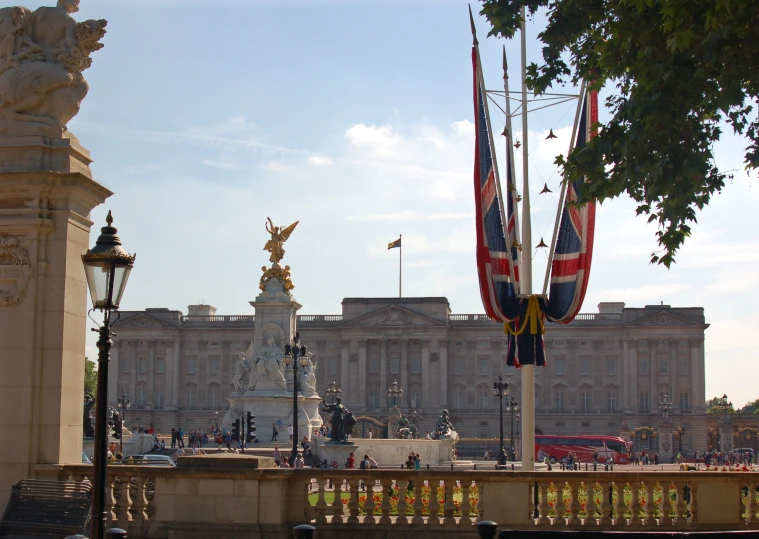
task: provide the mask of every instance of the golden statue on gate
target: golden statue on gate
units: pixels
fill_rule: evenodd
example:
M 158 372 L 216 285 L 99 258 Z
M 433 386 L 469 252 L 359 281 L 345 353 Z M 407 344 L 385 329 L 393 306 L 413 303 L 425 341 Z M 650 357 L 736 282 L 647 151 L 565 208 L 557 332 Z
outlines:
M 271 234 L 271 238 L 265 245 L 263 249 L 271 253 L 270 260 L 275 266 L 283 258 L 285 253 L 283 245 L 290 236 L 297 225 L 299 221 L 298 221 L 283 229 L 280 227 L 274 226 L 270 218 L 267 217 L 266 231 Z

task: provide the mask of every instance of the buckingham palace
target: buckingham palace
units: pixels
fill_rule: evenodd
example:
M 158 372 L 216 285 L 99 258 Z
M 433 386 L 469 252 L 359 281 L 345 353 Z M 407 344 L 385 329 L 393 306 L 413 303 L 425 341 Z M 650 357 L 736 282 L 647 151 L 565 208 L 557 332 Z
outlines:
M 415 410 L 420 432 L 431 431 L 442 410 L 447 408 L 462 437 L 491 438 L 498 434 L 498 402 L 491 390 L 500 373 L 509 384 L 510 393 L 521 404 L 520 373 L 505 363 L 506 339 L 502 325 L 489 320 L 484 314 L 453 314 L 445 297 L 400 298 L 344 298 L 340 315 L 297 315 L 297 330 L 316 361 L 317 390 L 322 394 L 333 380 L 342 388 L 343 402 L 357 415 L 382 419 L 388 415 L 388 387 L 395 382 L 404 390 L 399 405 L 407 413 Z M 568 325 L 546 324 L 546 367 L 535 369 L 536 432 L 562 434 L 617 434 L 647 429 L 654 433 L 659 420 L 658 405 L 665 393 L 672 402 L 670 423 L 681 428 L 683 448 L 705 449 L 707 435 L 705 401 L 704 336 L 706 327 L 703 308 L 654 305 L 632 308 L 620 303 L 599 303 L 597 313 L 581 313 Z M 254 315 L 218 315 L 211 305 L 190 305 L 187 313 L 162 307 L 122 312 L 116 327 L 109 374 L 109 403 L 114 406 L 123 394 L 131 400 L 128 423 L 145 426 L 152 423 L 163 433 L 174 427 L 207 429 L 227 411 L 234 362 L 252 344 L 255 322 Z

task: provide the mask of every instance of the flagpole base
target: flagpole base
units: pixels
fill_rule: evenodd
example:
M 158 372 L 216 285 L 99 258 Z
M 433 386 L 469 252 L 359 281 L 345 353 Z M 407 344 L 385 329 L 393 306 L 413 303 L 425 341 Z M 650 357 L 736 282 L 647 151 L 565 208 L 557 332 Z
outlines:
M 535 467 L 535 388 L 534 380 L 535 374 L 535 365 L 527 364 L 520 367 L 521 375 L 522 397 L 522 449 L 521 454 L 523 471 L 534 471 Z

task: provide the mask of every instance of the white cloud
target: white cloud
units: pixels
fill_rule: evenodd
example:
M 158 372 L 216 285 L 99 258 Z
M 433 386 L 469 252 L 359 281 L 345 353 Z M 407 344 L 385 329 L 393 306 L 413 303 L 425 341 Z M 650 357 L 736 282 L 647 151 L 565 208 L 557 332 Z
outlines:
M 238 170 L 242 168 L 240 165 L 227 161 L 220 161 L 209 159 L 205 159 L 201 162 L 207 166 L 221 170 Z
M 311 155 L 308 160 L 311 165 L 316 166 L 325 166 L 332 165 L 333 161 L 326 156 L 318 155 Z
M 346 220 L 351 221 L 371 222 L 380 221 L 430 221 L 449 220 L 470 219 L 474 219 L 474 213 L 458 213 L 454 212 L 425 214 L 412 210 L 407 210 L 402 212 L 379 214 L 359 214 L 346 216 Z
M 397 146 L 402 138 L 394 133 L 392 126 L 388 125 L 378 126 L 368 126 L 365 124 L 361 123 L 353 126 L 346 131 L 346 137 L 352 145 L 361 148 L 368 148 L 371 154 L 379 156 L 385 156 L 392 155 L 396 146 Z

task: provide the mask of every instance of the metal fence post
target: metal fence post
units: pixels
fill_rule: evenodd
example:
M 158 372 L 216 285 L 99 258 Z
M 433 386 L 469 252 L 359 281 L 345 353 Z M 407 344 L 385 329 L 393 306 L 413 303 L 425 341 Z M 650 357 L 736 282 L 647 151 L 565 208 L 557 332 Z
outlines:
M 480 539 L 495 539 L 497 533 L 497 529 L 498 523 L 491 521 L 481 521 L 476 524 L 478 535 Z
M 313 526 L 306 524 L 301 524 L 293 528 L 294 537 L 297 539 L 311 539 L 316 537 L 316 530 Z
M 125 530 L 118 528 L 111 528 L 106 530 L 105 530 L 104 534 L 106 539 L 127 539 L 127 533 Z

